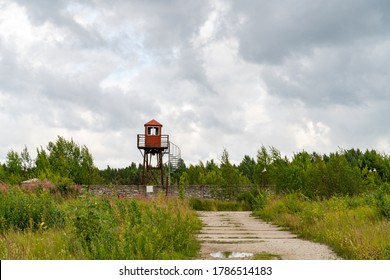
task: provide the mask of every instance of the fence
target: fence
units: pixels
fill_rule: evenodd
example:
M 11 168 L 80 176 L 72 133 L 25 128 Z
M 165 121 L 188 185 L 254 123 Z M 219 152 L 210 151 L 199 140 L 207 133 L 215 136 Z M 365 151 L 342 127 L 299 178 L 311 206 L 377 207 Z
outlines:
M 97 195 L 105 195 L 121 197 L 140 197 L 157 196 L 159 192 L 169 196 L 179 196 L 179 187 L 176 185 L 169 186 L 167 190 L 165 186 L 154 186 L 132 185 L 91 185 L 86 188 L 90 192 Z M 206 185 L 191 185 L 184 187 L 184 197 L 189 198 L 203 198 L 207 199 L 218 198 L 222 199 L 221 194 L 223 190 L 223 187 Z M 239 186 L 241 187 L 236 187 L 238 192 L 251 189 L 254 186 Z

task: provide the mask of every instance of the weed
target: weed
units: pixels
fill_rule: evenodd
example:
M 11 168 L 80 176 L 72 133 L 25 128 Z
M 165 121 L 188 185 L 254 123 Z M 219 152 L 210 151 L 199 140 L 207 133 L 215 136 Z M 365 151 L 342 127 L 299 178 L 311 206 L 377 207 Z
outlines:
M 255 260 L 280 260 L 282 259 L 280 255 L 268 253 L 258 253 L 257 255 L 256 253 L 252 259 Z
M 232 201 L 220 200 L 202 199 L 196 198 L 192 198 L 188 201 L 190 206 L 193 210 L 202 211 L 248 211 L 251 209 L 246 202 L 242 201 Z
M 272 221 L 281 226 L 287 227 L 302 237 L 327 244 L 337 253 L 342 257 L 348 259 L 389 259 L 389 253 L 390 243 L 389 239 L 390 225 L 388 220 L 382 218 L 377 209 L 376 203 L 367 204 L 367 200 L 372 201 L 367 195 L 356 197 L 349 197 L 335 196 L 327 200 L 315 201 L 300 198 L 297 196 L 285 195 L 287 196 L 274 196 L 270 198 L 265 208 L 254 213 L 268 221 Z
M 168 199 L 160 197 L 155 199 L 142 200 L 110 198 L 101 196 L 95 197 L 87 194 L 77 197 L 67 197 L 56 204 L 56 195 L 46 192 L 39 195 L 35 194 L 28 194 L 18 191 L 11 191 L 6 194 L 2 193 L 0 199 L 7 202 L 0 206 L 2 233 L 0 240 L 0 258 L 5 259 L 191 259 L 197 254 L 200 245 L 195 236 L 195 232 L 201 228 L 201 223 L 195 212 L 191 211 L 187 203 L 179 199 Z M 50 211 L 54 213 L 59 213 L 61 222 L 54 223 L 49 217 L 54 216 Z M 37 209 L 30 213 L 25 209 Z M 52 211 L 50 207 L 56 207 Z

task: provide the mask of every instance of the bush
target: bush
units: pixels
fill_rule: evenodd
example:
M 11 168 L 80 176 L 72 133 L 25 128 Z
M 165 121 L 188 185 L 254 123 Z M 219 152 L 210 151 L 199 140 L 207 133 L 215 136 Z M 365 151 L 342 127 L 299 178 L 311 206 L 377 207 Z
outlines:
M 388 183 L 383 183 L 378 190 L 375 195 L 375 199 L 376 205 L 380 214 L 387 219 L 390 218 L 390 184 Z
M 255 211 L 263 209 L 266 204 L 267 200 L 267 196 L 266 196 L 265 192 L 257 188 L 255 188 L 248 191 L 243 192 L 238 196 L 237 201 L 241 202 L 248 207 L 249 210 Z
M 14 187 L 6 191 L 0 191 L 0 231 L 2 232 L 13 228 L 23 230 L 29 229 L 34 230 L 51 227 L 63 227 L 65 220 L 65 216 L 62 210 L 58 207 L 57 202 L 54 196 L 50 195 L 50 193 L 41 189 L 43 188 L 38 188 L 32 192 L 30 191 L 24 191 L 18 188 Z
M 70 208 L 75 209 L 71 215 L 71 219 L 73 227 L 71 249 L 72 254 L 81 254 L 77 251 L 81 249 L 83 258 L 92 259 L 184 259 L 196 255 L 199 246 L 192 233 L 201 227 L 200 222 L 195 214 L 189 210 L 188 206 L 179 199 L 166 200 L 161 198 L 144 201 L 87 196 L 72 203 Z
M 191 210 L 186 202 L 179 199 L 162 197 L 145 200 L 123 199 L 100 196 L 94 196 L 89 194 L 73 197 L 68 195 L 62 196 L 37 188 L 34 192 L 11 188 L 9 191 L 0 192 L 0 233 L 4 238 L 0 238 L 0 258 L 5 259 L 146 259 L 190 259 L 196 255 L 199 249 L 199 243 L 196 239 L 194 233 L 201 228 L 201 223 L 195 212 Z
M 268 221 L 271 221 L 279 225 L 290 229 L 302 237 L 329 245 L 334 251 L 342 257 L 348 259 L 388 259 L 390 245 L 388 235 L 390 228 L 388 220 L 382 219 L 378 212 L 374 202 L 369 202 L 372 200 L 368 195 L 352 197 L 348 196 L 334 196 L 329 199 L 314 201 L 306 198 L 298 193 L 279 196 L 273 196 L 268 199 L 267 204 L 262 211 L 256 211 L 255 215 L 259 216 Z
M 228 201 L 218 200 L 206 199 L 192 198 L 189 201 L 190 208 L 197 211 L 250 211 L 251 209 L 249 205 L 246 202 L 242 201 Z

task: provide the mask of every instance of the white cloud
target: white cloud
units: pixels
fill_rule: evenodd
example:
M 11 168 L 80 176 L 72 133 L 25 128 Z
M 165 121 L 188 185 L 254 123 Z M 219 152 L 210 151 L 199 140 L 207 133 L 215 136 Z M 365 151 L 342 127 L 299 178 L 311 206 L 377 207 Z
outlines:
M 315 151 L 317 147 L 322 147 L 322 149 L 329 147 L 331 144 L 330 137 L 329 139 L 330 128 L 326 125 L 321 122 L 314 122 L 310 120 L 306 120 L 304 119 L 300 125 L 293 125 L 291 129 L 292 129 L 292 134 L 295 140 L 297 148 L 304 150 L 311 151 Z
M 387 112 L 390 105 L 390 89 L 387 74 L 390 70 L 389 57 L 389 5 L 385 2 L 372 3 L 361 1 L 331 1 L 326 4 L 314 1 L 301 0 L 291 3 L 276 1 L 167 1 L 66 1 L 16 1 L 0 1 L 0 125 L 7 133 L 0 138 L 0 161 L 4 161 L 8 149 L 22 149 L 25 144 L 31 150 L 55 140 L 58 135 L 71 138 L 90 149 L 99 167 L 122 167 L 142 160 L 136 146 L 136 133 L 143 133 L 143 124 L 154 117 L 164 125 L 164 130 L 181 149 L 184 160 L 188 163 L 196 163 L 219 157 L 224 147 L 228 150 L 232 160 L 237 163 L 247 154 L 254 156 L 262 144 L 280 149 L 283 153 L 290 154 L 299 149 L 327 152 L 342 148 L 376 148 L 389 152 L 389 130 Z

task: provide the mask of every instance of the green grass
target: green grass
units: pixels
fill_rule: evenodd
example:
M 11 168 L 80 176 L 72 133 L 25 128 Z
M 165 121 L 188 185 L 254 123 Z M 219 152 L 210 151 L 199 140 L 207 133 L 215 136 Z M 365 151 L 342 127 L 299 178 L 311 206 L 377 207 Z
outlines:
M 250 211 L 251 209 L 250 205 L 243 201 L 226 201 L 220 200 L 206 199 L 192 198 L 187 201 L 192 209 L 198 211 Z
M 16 190 L 0 193 L 1 204 L 0 209 L 1 232 L 0 239 L 0 259 L 148 259 L 191 259 L 195 257 L 199 249 L 200 244 L 195 237 L 195 232 L 201 228 L 201 222 L 187 204 L 179 199 L 161 197 L 147 200 L 123 199 L 85 195 L 74 198 L 65 198 L 52 194 L 43 192 L 39 193 Z
M 284 196 L 272 196 L 268 198 L 267 204 L 264 209 L 255 213 L 258 216 L 266 220 L 288 228 L 302 237 L 329 245 L 337 254 L 346 259 L 390 259 L 390 222 L 382 213 L 381 209 L 377 205 L 375 197 L 367 194 L 359 197 L 332 197 L 331 199 L 319 201 L 312 201 L 298 194 L 292 194 Z
M 257 255 L 256 253 L 252 259 L 255 260 L 280 260 L 282 259 L 280 255 L 267 253 L 258 253 Z

